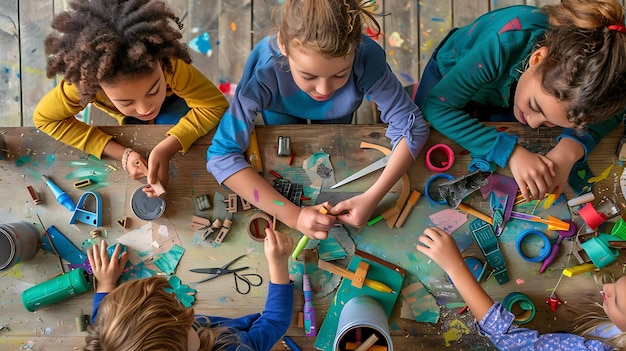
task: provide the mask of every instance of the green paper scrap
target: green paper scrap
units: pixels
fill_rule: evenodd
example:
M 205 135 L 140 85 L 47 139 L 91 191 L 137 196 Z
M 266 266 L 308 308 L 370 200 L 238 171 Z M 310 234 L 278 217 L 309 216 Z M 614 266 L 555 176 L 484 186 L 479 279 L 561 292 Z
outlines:
M 408 305 L 414 319 L 417 322 L 437 323 L 440 314 L 440 310 L 435 298 L 433 296 L 420 281 L 409 285 L 401 291 L 403 297 L 402 302 Z
M 154 260 L 154 264 L 163 272 L 169 275 L 173 274 L 185 250 L 184 248 L 176 244 L 170 249 L 170 250 L 158 256 L 158 258 Z
M 188 308 L 192 305 L 195 300 L 194 296 L 197 290 L 193 289 L 186 285 L 182 284 L 180 279 L 176 276 L 172 276 L 169 280 L 169 282 L 172 288 L 164 288 L 166 292 L 170 293 L 174 293 L 176 297 L 184 306 Z
M 319 259 L 326 261 L 331 261 L 339 259 L 344 259 L 346 256 L 346 252 L 343 248 L 337 241 L 336 239 L 329 235 L 328 238 L 324 240 L 319 241 L 318 248 L 319 255 Z
M 352 257 L 347 269 L 351 271 L 355 272 L 359 264 L 362 260 L 370 265 L 366 277 L 370 279 L 384 283 L 392 289 L 393 293 L 385 293 L 377 291 L 366 286 L 359 289 L 352 286 L 352 281 L 344 278 L 341 283 L 331 303 L 330 307 L 318 332 L 314 345 L 315 349 L 326 350 L 331 350 L 336 336 L 340 314 L 343 307 L 351 298 L 361 295 L 368 295 L 377 299 L 381 304 L 388 318 L 394 307 L 404 280 L 404 275 L 395 270 L 378 263 L 356 255 Z

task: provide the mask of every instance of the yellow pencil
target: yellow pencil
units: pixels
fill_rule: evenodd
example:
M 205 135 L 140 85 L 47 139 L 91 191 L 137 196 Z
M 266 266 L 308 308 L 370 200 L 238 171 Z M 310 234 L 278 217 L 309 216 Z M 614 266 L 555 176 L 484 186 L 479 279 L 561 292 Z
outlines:
M 355 273 L 346 269 L 328 262 L 319 259 L 318 264 L 318 268 L 326 270 L 332 273 L 337 274 L 347 279 L 354 280 Z M 366 278 L 363 283 L 366 286 L 383 293 L 393 293 L 392 289 L 384 283 L 369 279 Z

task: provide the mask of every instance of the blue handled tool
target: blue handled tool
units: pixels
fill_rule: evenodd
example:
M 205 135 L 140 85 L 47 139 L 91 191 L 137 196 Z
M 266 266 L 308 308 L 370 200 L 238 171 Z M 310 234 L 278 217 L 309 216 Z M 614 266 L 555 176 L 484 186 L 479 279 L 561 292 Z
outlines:
M 73 202 L 69 195 L 66 193 L 46 176 L 42 174 L 42 178 L 46 184 L 46 185 L 53 193 L 58 203 L 68 209 L 69 211 L 74 212 L 76 208 L 76 206 Z

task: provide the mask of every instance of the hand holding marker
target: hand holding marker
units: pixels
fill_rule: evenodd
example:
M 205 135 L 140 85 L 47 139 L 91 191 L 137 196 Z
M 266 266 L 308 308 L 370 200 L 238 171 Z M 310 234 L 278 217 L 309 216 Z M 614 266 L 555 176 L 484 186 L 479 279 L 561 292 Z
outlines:
M 309 241 L 309 237 L 305 235 L 303 235 L 301 239 L 299 241 L 292 254 L 292 258 L 295 260 L 306 246 L 307 245 Z M 318 212 L 325 215 L 329 213 L 327 209 L 323 206 L 319 208 Z

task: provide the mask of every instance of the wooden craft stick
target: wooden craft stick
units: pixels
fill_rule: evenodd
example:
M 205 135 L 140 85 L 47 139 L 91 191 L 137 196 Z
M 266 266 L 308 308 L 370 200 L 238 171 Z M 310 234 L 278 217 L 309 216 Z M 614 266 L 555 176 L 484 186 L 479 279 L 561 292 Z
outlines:
M 472 215 L 492 225 L 493 225 L 493 218 L 473 208 L 469 205 L 464 203 L 460 203 L 457 208 L 462 211 Z
M 369 350 L 370 347 L 374 345 L 375 342 L 379 339 L 377 335 L 376 334 L 372 334 L 358 347 L 357 347 L 355 351 L 364 351 Z
M 154 190 L 157 196 L 160 196 L 166 192 L 164 188 L 158 179 L 157 179 L 156 183 L 152 184 L 150 184 L 151 186 Z M 141 160 L 137 159 L 135 162 L 135 165 L 140 168 L 140 169 L 145 176 L 148 177 L 148 170 L 146 166 Z
M 362 344 L 359 342 L 346 342 L 345 349 L 348 350 L 355 350 Z M 366 350 L 369 351 L 387 351 L 387 347 L 382 345 L 372 345 Z
M 413 190 L 410 197 L 407 202 L 402 211 L 395 224 L 395 227 L 399 228 L 403 225 L 405 221 L 412 209 L 416 204 L 421 196 L 420 192 L 416 190 Z

